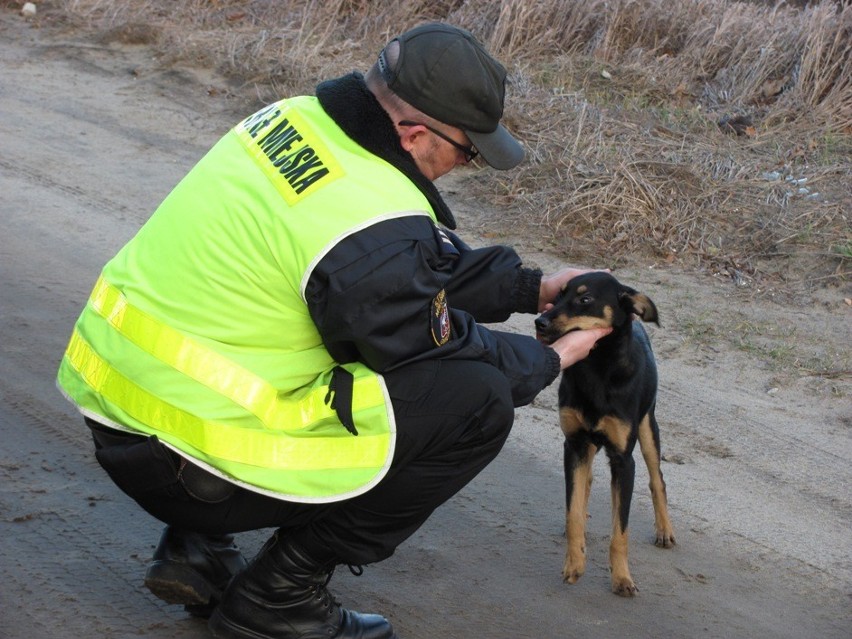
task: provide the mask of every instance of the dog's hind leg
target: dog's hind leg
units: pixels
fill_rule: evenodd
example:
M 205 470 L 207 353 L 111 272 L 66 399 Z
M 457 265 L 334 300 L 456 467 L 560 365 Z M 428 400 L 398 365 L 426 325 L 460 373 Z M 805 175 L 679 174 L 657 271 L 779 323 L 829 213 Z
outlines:
M 565 560 L 562 573 L 564 581 L 573 584 L 585 573 L 586 551 L 585 536 L 586 522 L 588 515 L 588 503 L 591 480 L 592 461 L 598 448 L 581 437 L 572 443 L 568 438 L 564 443 L 564 456 L 566 495 L 566 533 L 567 543 Z
M 664 548 L 670 548 L 675 545 L 673 529 L 668 512 L 666 486 L 661 469 L 661 462 L 659 429 L 652 408 L 641 422 L 639 428 L 639 440 L 641 451 L 647 467 L 650 480 L 649 485 L 652 498 L 655 516 L 655 545 Z
M 638 589 L 632 579 L 628 565 L 628 556 L 629 534 L 628 530 L 629 516 L 635 473 L 635 465 L 631 452 L 617 454 L 608 450 L 612 476 L 611 490 L 612 500 L 612 535 L 610 545 L 610 560 L 612 591 L 620 596 L 629 597 L 634 596 Z

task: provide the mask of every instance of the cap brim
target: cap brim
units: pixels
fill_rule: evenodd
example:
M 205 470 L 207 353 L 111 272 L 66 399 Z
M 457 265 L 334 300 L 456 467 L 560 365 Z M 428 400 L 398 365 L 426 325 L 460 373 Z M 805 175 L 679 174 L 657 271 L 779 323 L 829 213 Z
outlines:
M 502 125 L 498 124 L 497 130 L 487 133 L 465 130 L 466 134 L 487 164 L 496 169 L 503 170 L 514 168 L 523 160 L 525 153 L 523 146 L 516 140 L 510 134 Z

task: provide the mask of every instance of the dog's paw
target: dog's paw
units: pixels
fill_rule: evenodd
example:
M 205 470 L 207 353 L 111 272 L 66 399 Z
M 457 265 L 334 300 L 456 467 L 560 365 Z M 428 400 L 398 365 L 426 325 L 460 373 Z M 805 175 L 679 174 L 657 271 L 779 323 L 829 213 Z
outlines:
M 584 562 L 571 562 L 570 560 L 566 560 L 562 571 L 563 581 L 570 584 L 576 583 L 584 573 L 585 569 L 585 565 Z
M 673 531 L 669 530 L 667 531 L 657 531 L 655 541 L 655 546 L 662 548 L 671 548 L 677 544 L 674 537 Z
M 572 584 L 576 583 L 584 573 L 576 571 L 567 571 L 563 570 L 562 576 L 565 583 Z
M 638 591 L 637 587 L 630 577 L 615 579 L 612 580 L 612 592 L 623 597 L 634 597 Z

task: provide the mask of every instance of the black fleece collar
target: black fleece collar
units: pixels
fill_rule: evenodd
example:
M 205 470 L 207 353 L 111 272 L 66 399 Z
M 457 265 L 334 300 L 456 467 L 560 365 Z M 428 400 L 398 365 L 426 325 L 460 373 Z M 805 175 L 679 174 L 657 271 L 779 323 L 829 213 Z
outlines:
M 410 154 L 402 148 L 393 123 L 386 112 L 367 87 L 362 74 L 354 72 L 339 78 L 326 81 L 317 86 L 316 95 L 322 107 L 350 138 L 370 152 L 386 161 L 399 170 L 415 184 L 431 204 L 439 222 L 452 230 L 456 228 L 456 222 L 452 213 L 435 186 L 418 168 Z

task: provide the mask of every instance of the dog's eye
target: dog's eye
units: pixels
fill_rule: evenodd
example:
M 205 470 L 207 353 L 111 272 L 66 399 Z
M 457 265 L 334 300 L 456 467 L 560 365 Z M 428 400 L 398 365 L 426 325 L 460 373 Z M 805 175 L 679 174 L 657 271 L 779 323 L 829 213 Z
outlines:
M 578 300 L 580 304 L 585 305 L 591 304 L 593 300 L 592 296 L 588 295 L 583 295 Z

